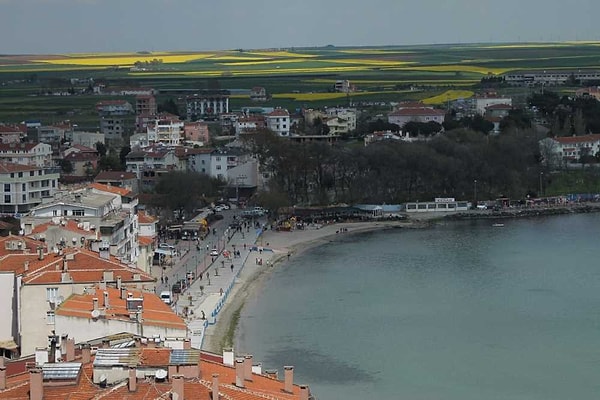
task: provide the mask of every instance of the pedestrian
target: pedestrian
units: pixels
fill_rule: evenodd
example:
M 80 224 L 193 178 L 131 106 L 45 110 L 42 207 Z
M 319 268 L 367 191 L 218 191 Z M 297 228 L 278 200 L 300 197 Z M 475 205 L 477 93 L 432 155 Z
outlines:
M 201 312 L 201 319 L 204 320 L 206 319 L 205 314 L 205 313 L 202 309 Z
M 199 279 L 202 280 L 202 278 L 203 274 L 201 272 L 199 275 Z
M 165 276 L 165 283 L 169 284 L 168 283 L 168 276 Z
M 232 263 L 230 267 L 232 273 L 234 270 L 234 264 Z
M 209 249 L 209 245 L 207 243 L 206 247 L 206 251 L 210 250 Z
M 207 280 L 208 278 L 210 282 L 210 276 L 208 271 L 207 270 L 206 274 Z
M 223 296 L 223 290 L 224 289 L 220 288 L 220 296 Z
M 287 259 L 289 260 L 291 254 L 290 253 L 289 251 L 287 254 Z
M 247 246 L 244 242 L 244 244 L 243 246 L 245 251 L 247 248 Z
M 161 283 L 164 283 L 164 278 L 165 277 L 161 276 Z

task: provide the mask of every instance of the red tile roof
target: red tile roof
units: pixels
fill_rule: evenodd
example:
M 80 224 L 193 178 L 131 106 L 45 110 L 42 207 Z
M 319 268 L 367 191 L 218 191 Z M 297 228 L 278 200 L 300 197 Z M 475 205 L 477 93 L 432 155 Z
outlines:
M 283 116 L 289 116 L 289 114 L 288 110 L 279 108 L 276 109 L 270 113 L 268 115 L 272 117 Z
M 117 194 L 123 196 L 127 196 L 132 194 L 132 191 L 126 188 L 103 184 L 95 182 L 91 184 L 88 186 L 97 190 L 114 194 Z
M 492 104 L 494 105 L 487 106 L 486 109 L 491 110 L 499 109 L 500 110 L 504 110 L 508 109 L 508 110 L 512 109 L 512 106 L 508 104 Z
M 21 151 L 30 152 L 34 147 L 38 145 L 38 143 L 3 143 L 1 144 L 0 145 L 0 151 L 7 152 Z
M 389 114 L 391 116 L 444 116 L 445 112 L 442 110 L 427 108 L 421 107 L 419 108 L 406 108 L 395 111 Z
M 591 142 L 600 141 L 600 134 L 590 134 L 588 135 L 574 136 L 564 137 L 560 137 L 552 138 L 556 141 L 562 144 L 583 143 Z
M 35 255 L 37 250 L 38 246 L 42 246 L 47 252 L 47 247 L 45 243 L 36 240 L 32 238 L 24 237 L 20 236 L 8 235 L 10 236 L 0 237 L 0 259 L 4 256 L 11 254 L 24 254 L 29 253 Z M 2 267 L 0 264 L 0 270 Z M 21 245 L 18 244 L 20 241 Z
M 145 211 L 141 210 L 138 213 L 138 223 L 143 224 L 148 224 L 153 223 L 158 221 L 158 219 L 152 216 L 148 215 Z
M 17 164 L 3 161 L 0 161 L 0 174 L 5 174 L 17 172 L 22 172 L 35 171 L 40 169 L 40 168 L 33 166 Z
M 0 271 L 11 271 L 18 275 L 23 275 L 23 283 L 28 284 L 58 284 L 62 282 L 62 276 L 65 260 L 67 265 L 67 270 L 73 283 L 96 283 L 104 280 L 104 272 L 112 271 L 114 278 L 121 276 L 123 282 L 128 282 L 144 284 L 151 284 L 155 283 L 155 278 L 139 269 L 130 267 L 122 263 L 112 256 L 108 259 L 101 258 L 97 253 L 84 249 L 68 248 L 64 250 L 63 255 L 45 254 L 43 259 L 39 260 L 38 255 L 33 251 L 29 254 L 10 254 L 0 257 Z M 133 279 L 139 275 L 139 280 Z
M 91 312 L 93 309 L 93 299 L 98 297 L 100 304 L 100 309 L 105 311 L 100 318 L 106 320 L 111 320 L 130 321 L 129 311 L 127 308 L 127 300 L 120 297 L 121 291 L 115 288 L 100 289 L 96 287 L 96 294 L 74 294 L 61 303 L 61 304 L 56 310 L 56 315 L 92 319 Z M 143 326 L 157 326 L 186 331 L 187 328 L 184 320 L 180 317 L 154 293 L 143 292 L 128 289 L 127 292 L 132 294 L 134 298 L 143 298 L 142 315 Z M 150 362 L 156 362 L 152 352 L 147 352 L 147 358 L 146 365 L 162 365 L 158 363 L 150 364 Z M 103 291 L 109 294 L 109 308 L 104 308 L 103 301 Z M 168 354 L 163 349 L 163 360 L 166 356 L 166 361 L 163 365 L 168 364 Z

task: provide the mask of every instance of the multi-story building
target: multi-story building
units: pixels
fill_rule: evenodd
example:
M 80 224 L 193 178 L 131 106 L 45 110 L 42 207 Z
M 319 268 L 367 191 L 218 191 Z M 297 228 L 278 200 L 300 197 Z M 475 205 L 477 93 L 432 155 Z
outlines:
M 217 117 L 221 114 L 229 113 L 229 91 L 206 91 L 204 92 L 185 97 L 185 102 L 186 114 L 189 120 L 196 120 L 200 118 L 213 118 Z
M 128 189 L 135 193 L 139 193 L 138 184 L 138 180 L 137 175 L 131 172 L 123 171 L 102 171 L 94 178 L 94 182 L 116 187 Z
M 443 110 L 421 107 L 416 108 L 403 108 L 388 114 L 388 122 L 397 125 L 401 128 L 408 122 L 422 122 L 420 123 L 435 122 L 440 124 L 444 122 L 445 113 Z
M 208 144 L 210 139 L 208 125 L 204 122 L 199 121 L 195 122 L 184 122 L 183 136 L 185 141 L 191 142 L 195 144 L 204 145 Z
M 98 165 L 99 157 L 98 151 L 94 148 L 91 148 L 79 145 L 74 145 L 63 151 L 63 160 L 68 161 L 71 165 L 73 171 L 63 174 L 66 176 L 89 179 L 94 176 Z
M 170 146 L 179 146 L 184 136 L 184 122 L 182 121 L 170 119 L 159 119 L 161 120 L 156 120 L 148 124 L 147 129 L 148 141 L 151 143 L 161 143 Z
M 75 131 L 65 132 L 65 139 L 72 145 L 79 145 L 88 147 L 95 148 L 97 143 L 105 144 L 105 135 L 101 133 L 95 132 Z
M 94 183 L 84 189 L 70 192 L 58 193 L 52 201 L 48 201 L 35 207 L 25 216 L 21 220 L 21 227 L 26 235 L 31 234 L 37 226 L 48 222 L 61 223 L 68 220 L 74 220 L 84 226 L 89 226 L 89 229 L 96 230 L 98 239 L 102 241 L 103 246 L 110 250 L 110 254 L 129 264 L 136 264 L 139 253 L 137 239 L 138 230 L 137 215 L 137 209 L 138 201 L 137 196 L 127 189 Z
M 253 87 L 250 92 L 250 100 L 259 102 L 268 100 L 267 99 L 267 93 L 265 88 L 263 87 Z
M 0 199 L 0 212 L 14 214 L 24 213 L 38 205 L 46 198 L 50 198 L 55 194 L 58 189 L 58 184 L 59 174 L 51 172 L 46 169 L 34 166 L 17 164 L 0 161 L 0 186 L 2 189 L 2 196 Z
M 334 117 L 338 119 L 336 123 L 339 127 L 335 133 L 346 133 L 356 130 L 357 114 L 355 109 L 343 108 L 339 108 L 330 108 L 326 109 L 326 113 L 329 118 Z M 331 134 L 335 132 L 333 132 L 330 130 Z
M 130 103 L 125 100 L 105 100 L 97 103 L 96 105 L 96 109 L 99 114 L 104 116 L 117 115 L 127 115 L 133 113 L 133 107 Z
M 32 166 L 49 168 L 53 166 L 52 151 L 51 145 L 43 143 L 11 143 L 9 144 L 0 144 L 0 161 L 4 161 L 19 164 Z
M 100 117 L 100 129 L 102 134 L 104 134 L 106 140 L 119 140 L 123 138 L 124 134 L 126 134 L 128 126 L 128 120 L 124 116 L 118 115 L 107 115 Z
M 288 111 L 284 109 L 278 108 L 266 115 L 266 127 L 278 135 L 286 137 L 290 135 L 290 116 Z
M 126 170 L 136 174 L 138 179 L 142 179 L 144 171 L 168 171 L 177 170 L 179 165 L 179 161 L 175 154 L 175 149 L 164 146 L 152 145 L 150 146 L 131 151 L 126 157 Z
M 260 116 L 249 116 L 241 117 L 234 123 L 235 131 L 236 136 L 242 135 L 248 133 L 252 133 L 262 129 L 266 128 L 266 120 L 264 116 Z
M 515 86 L 534 86 L 545 85 L 550 86 L 563 85 L 570 79 L 577 81 L 583 84 L 600 81 L 600 71 L 588 69 L 578 69 L 576 70 L 548 70 L 541 71 L 537 70 L 531 71 L 524 70 L 518 71 L 512 71 L 503 75 L 505 83 Z
M 0 124 L 0 143 L 6 143 L 4 144 L 13 143 L 20 143 L 22 138 L 27 137 L 27 126 L 24 124 L 10 125 Z
M 142 271 L 125 265 L 110 255 L 108 249 L 98 246 L 92 250 L 67 248 L 50 252 L 44 243 L 21 237 L 10 236 L 0 238 L 0 294 L 4 308 L 1 332 L 3 337 L 10 336 L 20 347 L 21 355 L 33 354 L 38 347 L 45 347 L 48 342 L 48 337 L 55 329 L 56 308 L 71 295 L 84 292 L 85 288 L 96 285 L 102 281 L 102 285 L 119 286 L 152 291 L 155 287 L 155 279 Z
M 494 92 L 489 92 L 485 93 L 476 95 L 473 99 L 473 108 L 475 113 L 482 116 L 486 114 L 486 109 L 493 105 L 497 105 L 501 104 L 507 106 L 512 106 L 512 98 L 504 96 L 501 96 Z
M 136 115 L 136 132 L 146 132 L 147 127 L 149 122 L 154 119 L 158 113 L 156 99 L 153 95 L 137 95 L 136 98 L 136 107 L 135 111 Z
M 600 134 L 588 134 L 588 135 L 561 137 L 545 138 L 539 141 L 541 155 L 547 166 L 556 167 L 571 162 L 578 162 L 582 156 L 595 156 L 600 153 Z

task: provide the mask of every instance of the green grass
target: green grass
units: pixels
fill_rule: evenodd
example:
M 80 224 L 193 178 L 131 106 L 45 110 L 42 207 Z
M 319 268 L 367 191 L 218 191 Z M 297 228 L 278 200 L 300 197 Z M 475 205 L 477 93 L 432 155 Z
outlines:
M 220 344 L 221 352 L 225 348 L 232 348 L 234 343 L 235 334 L 239 321 L 242 309 L 244 304 L 242 303 L 233 313 L 231 319 L 224 336 L 222 338 Z

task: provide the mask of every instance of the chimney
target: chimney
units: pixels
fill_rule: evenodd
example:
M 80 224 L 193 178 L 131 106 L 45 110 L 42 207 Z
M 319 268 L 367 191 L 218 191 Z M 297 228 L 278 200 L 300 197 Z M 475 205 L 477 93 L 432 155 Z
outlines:
M 223 364 L 228 366 L 232 366 L 233 367 L 235 363 L 234 353 L 234 349 L 232 348 L 224 348 L 223 351 Z
M 64 361 L 66 357 L 66 353 L 67 351 L 66 349 L 68 336 L 67 334 L 63 334 L 61 335 L 60 346 L 60 351 L 62 360 Z
M 6 371 L 5 360 L 4 356 L 0 356 L 0 391 L 6 389 Z
M 245 380 L 250 381 L 252 381 L 252 370 L 253 356 L 251 355 L 245 355 L 244 360 L 244 376 Z
M 67 362 L 73 362 L 75 358 L 75 340 L 72 338 L 66 340 L 66 357 L 67 358 L 63 357 L 66 361 Z
M 183 342 L 183 349 L 187 350 L 191 349 L 191 340 L 189 338 L 185 338 Z
M 184 400 L 184 379 L 183 375 L 174 375 L 172 378 L 172 389 L 173 399 L 182 400 Z
M 106 349 L 110 348 L 110 340 L 106 339 L 103 339 L 102 341 L 101 348 Z
M 122 279 L 121 276 L 117 276 L 116 284 L 116 288 L 120 290 L 121 288 L 122 283 Z
M 38 260 L 40 260 L 40 261 L 44 259 L 44 250 L 43 246 L 38 246 L 37 248 L 38 256 Z
M 219 385 L 219 381 L 218 379 L 219 375 L 215 373 L 216 374 L 212 374 L 212 400 L 219 400 L 219 389 L 218 391 Z
M 29 269 L 29 261 L 25 261 L 24 264 L 24 270 L 26 273 Z
M 49 363 L 55 363 L 56 361 L 56 355 L 57 337 L 54 332 L 52 330 L 52 334 L 48 336 L 48 337 L 50 344 L 50 348 L 48 360 Z
M 294 392 L 293 391 L 293 373 L 294 367 L 292 366 L 284 366 L 284 391 L 290 393 Z
M 244 359 L 242 358 L 237 358 L 235 361 L 235 365 L 236 377 L 235 386 L 240 387 L 238 388 L 243 388 L 245 387 L 244 382 Z
M 109 258 L 110 260 L 110 252 L 108 247 L 100 247 L 99 250 L 99 254 L 100 258 L 108 260 Z
M 309 387 L 306 385 L 300 385 L 300 400 L 309 400 L 310 392 Z
M 120 299 L 125 300 L 127 297 L 127 289 L 125 287 L 121 287 L 120 290 Z
M 65 255 L 63 258 L 63 272 L 68 272 L 68 263 Z
M 104 298 L 104 308 L 107 309 L 108 309 L 110 305 L 109 302 L 109 294 L 106 290 L 103 294 Z
M 86 343 L 85 342 L 82 346 L 81 350 L 82 358 L 82 362 L 84 365 L 90 363 L 91 361 L 91 348 L 90 344 Z
M 30 399 L 31 400 L 42 400 L 44 395 L 43 390 L 43 374 L 41 368 L 32 368 L 29 372 Z
M 98 298 L 94 297 L 92 300 L 93 302 L 93 310 L 98 310 Z
M 136 367 L 131 365 L 129 367 L 129 375 L 128 386 L 129 392 L 135 392 L 137 389 L 137 384 Z

